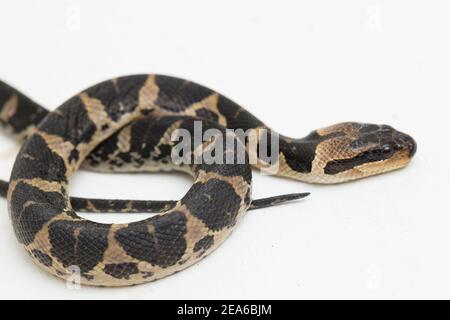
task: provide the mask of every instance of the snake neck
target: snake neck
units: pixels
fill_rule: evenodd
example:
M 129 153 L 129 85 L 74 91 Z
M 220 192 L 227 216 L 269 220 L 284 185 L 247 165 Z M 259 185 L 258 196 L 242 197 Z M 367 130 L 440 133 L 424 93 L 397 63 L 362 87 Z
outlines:
M 312 172 L 313 164 L 314 160 L 316 157 L 316 151 L 317 147 L 323 140 L 318 137 L 314 136 L 314 137 L 309 136 L 301 139 L 295 139 L 283 136 L 280 136 L 279 143 L 279 149 L 280 165 L 286 165 L 288 169 L 295 171 L 297 173 L 304 174 L 308 174 Z
M 255 167 L 259 169 L 267 168 L 268 163 L 271 166 L 275 165 L 279 167 L 277 174 L 290 177 L 299 180 L 304 180 L 300 177 L 293 177 L 293 173 L 303 175 L 312 173 L 313 162 L 316 157 L 316 150 L 318 145 L 326 138 L 320 137 L 317 133 L 313 133 L 306 137 L 301 139 L 292 138 L 281 135 L 266 127 L 264 127 L 265 132 L 263 134 L 259 133 L 259 137 L 257 149 L 258 163 Z M 249 151 L 253 147 L 249 145 Z

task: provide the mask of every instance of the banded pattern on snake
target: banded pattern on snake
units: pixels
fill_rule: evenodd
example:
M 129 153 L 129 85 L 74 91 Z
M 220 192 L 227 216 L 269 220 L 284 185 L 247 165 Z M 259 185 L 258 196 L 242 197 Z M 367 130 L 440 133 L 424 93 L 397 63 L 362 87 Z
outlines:
M 22 144 L 25 141 L 28 134 L 36 129 L 36 128 L 49 111 L 37 103 L 32 100 L 16 89 L 5 83 L 0 81 L 0 120 L 0 127 L 10 136 Z M 176 205 L 176 201 L 172 200 L 133 200 L 111 199 L 100 199 L 71 197 L 71 204 L 74 210 L 81 212 L 110 213 L 160 213 L 168 210 L 172 208 Z M 255 210 L 268 207 L 295 200 L 301 199 L 309 195 L 309 193 L 292 193 L 260 199 L 252 199 L 251 205 L 249 210 Z M 8 186 L 8 182 L 0 180 L 0 197 L 6 197 Z M 92 170 L 96 170 L 96 168 L 85 168 Z
M 71 275 L 70 267 L 75 265 L 80 268 L 83 284 L 102 286 L 122 286 L 154 281 L 184 269 L 205 257 L 220 245 L 236 227 L 251 204 L 251 168 L 250 164 L 198 164 L 174 166 L 169 155 L 175 143 L 168 138 L 173 130 L 181 128 L 192 131 L 195 117 L 202 119 L 204 126 L 217 129 L 225 135 L 230 134 L 225 128 L 238 129 L 265 129 L 274 134 L 268 127 L 240 106 L 216 92 L 195 83 L 171 77 L 155 75 L 138 75 L 119 78 L 103 82 L 80 93 L 42 119 L 28 119 L 28 123 L 38 123 L 37 129 L 30 132 L 18 156 L 12 172 L 7 197 L 11 217 L 18 240 L 37 264 L 52 274 L 65 279 Z M 315 131 L 303 139 L 295 139 L 281 136 L 277 175 L 307 182 L 327 184 L 346 182 L 402 168 L 408 164 L 416 151 L 416 143 L 411 137 L 385 125 L 343 123 Z M 146 220 L 127 224 L 100 224 L 80 218 L 72 208 L 68 194 L 71 178 L 82 163 L 86 169 L 122 171 L 177 170 L 188 172 L 194 177 L 194 184 L 187 194 L 170 209 Z M 3 103 L 0 118 L 4 123 L 25 132 L 27 125 L 15 120 L 18 103 L 11 99 Z M 228 146 L 222 146 L 226 155 Z M 237 144 L 246 142 L 237 139 Z

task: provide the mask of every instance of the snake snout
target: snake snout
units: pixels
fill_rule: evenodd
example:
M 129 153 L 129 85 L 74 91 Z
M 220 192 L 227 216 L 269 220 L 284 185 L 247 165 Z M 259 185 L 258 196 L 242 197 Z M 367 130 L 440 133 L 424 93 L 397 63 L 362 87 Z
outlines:
M 409 151 L 409 157 L 410 159 L 414 157 L 417 151 L 417 144 L 415 140 L 410 135 L 400 132 L 398 132 L 398 134 L 397 138 L 400 144 Z
M 412 137 L 408 136 L 409 140 L 408 141 L 409 154 L 410 158 L 413 158 L 415 155 L 417 151 L 417 144 L 415 140 Z

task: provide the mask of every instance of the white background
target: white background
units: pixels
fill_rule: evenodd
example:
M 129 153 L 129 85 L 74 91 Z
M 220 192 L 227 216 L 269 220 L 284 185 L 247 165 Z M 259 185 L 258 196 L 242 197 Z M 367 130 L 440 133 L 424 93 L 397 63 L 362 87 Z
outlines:
M 220 91 L 244 106 L 279 132 L 300 138 L 313 129 L 348 120 L 390 124 L 413 135 L 419 143 L 418 155 L 408 168 L 398 172 L 344 185 L 323 187 L 254 174 L 254 198 L 283 193 L 309 191 L 313 193 L 309 199 L 279 207 L 250 212 L 231 237 L 213 254 L 192 268 L 158 282 L 130 288 L 68 290 L 64 282 L 48 275 L 33 265 L 15 239 L 7 213 L 6 200 L 0 200 L 0 298 L 136 298 L 140 299 L 249 298 L 287 299 L 320 298 L 450 298 L 450 212 L 448 202 L 450 187 L 449 147 L 450 97 L 449 1 L 376 0 L 332 1 L 209 1 L 2 1 L 0 8 L 0 77 L 52 110 L 81 89 L 114 76 L 137 73 L 163 73 L 190 79 Z M 172 174 L 107 175 L 79 172 L 73 184 L 72 195 L 111 198 L 160 199 L 178 199 L 189 189 L 192 180 L 184 176 Z M 18 146 L 2 133 L 0 139 L 0 178 L 8 178 Z M 84 215 L 99 221 L 131 221 L 145 216 L 121 217 Z

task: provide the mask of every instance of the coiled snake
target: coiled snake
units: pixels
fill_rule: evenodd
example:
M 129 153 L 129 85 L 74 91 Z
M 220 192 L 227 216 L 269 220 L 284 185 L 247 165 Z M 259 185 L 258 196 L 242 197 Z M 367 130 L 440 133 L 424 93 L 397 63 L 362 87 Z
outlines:
M 8 207 L 16 236 L 34 262 L 52 274 L 65 279 L 71 276 L 74 265 L 80 270 L 82 284 L 100 286 L 124 286 L 153 281 L 182 270 L 202 259 L 219 246 L 235 228 L 251 205 L 251 167 L 246 153 L 244 163 L 240 163 L 233 152 L 233 164 L 227 164 L 230 148 L 228 144 L 219 145 L 217 140 L 210 140 L 200 152 L 200 156 L 211 150 L 222 150 L 223 162 L 197 163 L 193 159 L 199 155 L 193 144 L 189 164 L 174 165 L 171 155 L 176 143 L 171 138 L 174 131 L 182 129 L 194 135 L 195 121 L 200 119 L 205 128 L 213 128 L 225 136 L 231 135 L 236 142 L 233 149 L 248 142 L 237 138 L 227 129 L 267 130 L 270 136 L 277 134 L 240 106 L 216 92 L 192 82 L 161 75 L 138 75 L 118 78 L 98 84 L 73 97 L 51 113 L 42 112 L 22 113 L 17 95 L 10 97 L 0 104 L 0 122 L 14 132 L 25 132 L 28 127 L 38 124 L 37 128 L 28 132 L 27 138 L 18 155 L 12 171 L 7 194 Z M 294 139 L 279 135 L 279 149 L 276 175 L 312 183 L 332 184 L 363 178 L 401 168 L 407 165 L 416 152 L 416 143 L 411 137 L 385 125 L 343 123 L 315 131 L 303 139 Z M 164 212 L 143 221 L 125 224 L 101 224 L 86 220 L 78 216 L 71 205 L 68 190 L 72 176 L 82 163 L 85 168 L 103 171 L 136 171 L 179 170 L 190 173 L 194 178 L 194 184 L 182 199 L 165 208 Z M 256 168 L 264 168 L 264 160 L 251 165 Z

